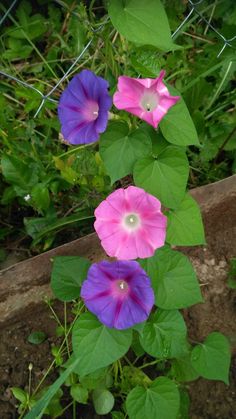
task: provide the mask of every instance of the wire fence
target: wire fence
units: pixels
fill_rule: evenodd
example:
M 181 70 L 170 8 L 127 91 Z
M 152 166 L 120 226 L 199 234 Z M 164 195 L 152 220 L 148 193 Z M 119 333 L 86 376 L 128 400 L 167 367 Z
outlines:
M 210 28 L 217 36 L 223 43 L 223 45 L 218 53 L 217 58 L 219 58 L 223 52 L 227 47 L 233 47 L 232 42 L 236 39 L 236 35 L 228 39 L 222 34 L 212 25 L 211 20 L 212 22 L 213 12 L 210 16 L 208 20 L 203 13 L 198 10 L 198 6 L 200 6 L 206 0 L 199 0 L 195 2 L 188 0 L 188 6 L 190 10 L 187 15 L 181 23 L 177 28 L 172 35 L 172 38 L 175 39 L 180 33 L 184 31 L 184 27 L 188 24 L 190 19 L 195 15 L 197 17 L 207 25 L 206 28 Z M 77 64 L 82 58 L 87 50 L 88 50 L 94 39 L 93 35 L 78 56 L 60 79 L 49 92 L 45 95 L 39 90 L 32 85 L 13 76 L 1 70 L 0 71 L 0 75 L 1 75 L 22 85 L 27 88 L 31 89 L 38 93 L 41 98 L 41 102 L 37 110 L 34 115 L 35 119 L 43 107 L 46 101 L 57 102 L 52 96 L 60 84 L 68 77 L 69 77 L 74 68 Z M 5 12 L 0 21 L 0 28 L 9 16 L 14 7 L 20 0 L 14 0 L 10 6 Z M 107 21 L 102 24 L 96 29 L 92 29 L 93 33 L 99 32 L 103 28 Z M 63 7 L 63 3 L 59 1 L 55 0 L 57 4 Z M 108 16 L 107 20 L 110 18 Z

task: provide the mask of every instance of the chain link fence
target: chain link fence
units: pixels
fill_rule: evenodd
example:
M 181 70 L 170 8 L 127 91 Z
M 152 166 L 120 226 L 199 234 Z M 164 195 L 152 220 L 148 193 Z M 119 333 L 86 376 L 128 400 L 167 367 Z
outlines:
M 218 53 L 217 58 L 219 58 L 225 49 L 233 46 L 232 43 L 236 38 L 236 35 L 228 39 L 213 26 L 211 22 L 213 17 L 214 9 L 216 2 L 213 5 L 212 12 L 208 20 L 201 11 L 197 8 L 202 5 L 205 0 L 201 0 L 194 2 L 192 0 L 188 0 L 188 5 L 189 11 L 187 15 L 181 23 L 176 29 L 172 35 L 172 38 L 175 39 L 182 33 L 184 33 L 185 26 L 189 23 L 190 19 L 194 16 L 206 24 L 206 33 L 208 29 L 212 30 L 223 44 Z M 69 68 L 49 92 L 45 95 L 39 90 L 32 85 L 13 76 L 4 71 L 0 70 L 0 75 L 1 75 L 22 85 L 27 88 L 31 89 L 38 93 L 41 98 L 41 102 L 37 110 L 34 115 L 35 119 L 43 107 L 46 101 L 57 102 L 52 96 L 58 87 L 67 77 L 69 78 L 71 74 L 78 62 L 82 60 L 85 53 L 88 50 L 94 39 L 93 35 L 78 56 L 73 62 Z M 11 14 L 14 13 L 14 7 L 20 0 L 14 0 L 4 14 L 0 19 L 0 28 Z M 106 20 L 103 24 L 96 29 L 92 29 L 93 33 L 99 32 L 105 26 Z M 59 1 L 54 1 L 59 5 L 63 8 L 63 4 Z M 107 20 L 110 18 L 108 16 Z

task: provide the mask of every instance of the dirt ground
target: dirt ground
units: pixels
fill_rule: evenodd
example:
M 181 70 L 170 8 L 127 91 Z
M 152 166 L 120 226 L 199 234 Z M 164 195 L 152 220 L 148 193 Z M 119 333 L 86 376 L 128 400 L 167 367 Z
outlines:
M 229 261 L 232 257 L 236 257 L 236 196 L 230 196 L 219 204 L 214 207 L 214 211 L 211 210 L 204 215 L 204 222 L 206 234 L 207 246 L 190 249 L 186 249 L 185 253 L 190 257 L 193 264 L 198 275 L 204 299 L 204 304 L 199 304 L 192 307 L 185 312 L 189 333 L 189 337 L 194 341 L 202 341 L 210 332 L 219 331 L 226 335 L 231 342 L 232 350 L 232 359 L 230 373 L 230 385 L 228 386 L 223 383 L 219 382 L 200 379 L 190 385 L 191 407 L 190 419 L 200 419 L 204 418 L 211 419 L 231 419 L 236 418 L 236 291 L 228 288 L 227 283 L 227 277 L 229 266 Z
M 185 248 L 184 252 L 189 255 L 198 275 L 205 302 L 194 306 L 184 312 L 187 323 L 190 337 L 193 341 L 202 341 L 211 331 L 219 331 L 225 334 L 231 342 L 233 354 L 230 375 L 230 386 L 226 386 L 224 383 L 200 379 L 189 385 L 191 404 L 190 419 L 232 419 L 236 417 L 236 291 L 229 289 L 226 284 L 229 260 L 236 255 L 236 196 L 230 196 L 224 202 L 216 206 L 204 215 L 207 243 L 207 247 Z M 12 396 L 10 390 L 11 385 L 25 387 L 28 383 L 28 368 L 30 361 L 33 365 L 32 378 L 32 388 L 36 386 L 51 361 L 50 348 L 54 341 L 55 324 L 44 304 L 36 306 L 33 311 L 22 313 L 20 318 L 0 331 L 0 419 L 10 419 L 17 418 L 16 401 Z M 38 347 L 27 342 L 27 338 L 30 333 L 38 330 L 46 332 L 48 339 Z M 84 413 L 79 414 L 78 419 L 93 419 L 97 416 L 90 412 L 89 415 Z M 58 302 L 54 308 L 59 309 Z M 69 419 L 68 415 L 63 416 Z

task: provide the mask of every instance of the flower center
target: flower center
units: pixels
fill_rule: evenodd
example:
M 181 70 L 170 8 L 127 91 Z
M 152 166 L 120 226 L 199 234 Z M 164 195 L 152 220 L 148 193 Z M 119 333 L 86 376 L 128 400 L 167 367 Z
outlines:
M 143 95 L 140 103 L 142 108 L 146 111 L 148 112 L 152 112 L 158 105 L 159 101 L 159 95 L 155 92 L 147 88 Z
M 122 280 L 118 280 L 116 284 L 118 289 L 120 293 L 125 294 L 127 293 L 129 288 L 128 284 L 125 280 L 121 279 Z
M 86 112 L 85 110 L 85 115 L 88 121 L 93 121 L 97 119 L 99 112 L 99 107 L 97 103 L 98 102 L 91 101 L 89 103 L 88 101 Z
M 132 213 L 127 215 L 126 215 L 123 220 L 123 224 L 126 230 L 136 230 L 140 225 L 140 219 L 138 215 L 139 214 Z

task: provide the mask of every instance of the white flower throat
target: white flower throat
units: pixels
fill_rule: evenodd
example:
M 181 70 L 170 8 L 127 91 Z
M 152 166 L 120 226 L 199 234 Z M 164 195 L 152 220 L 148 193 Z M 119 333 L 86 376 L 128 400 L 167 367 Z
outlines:
M 149 89 L 147 89 L 144 93 L 140 103 L 142 108 L 146 111 L 149 112 L 153 112 L 151 111 L 155 110 L 158 105 L 159 101 L 159 97 L 158 93 L 153 91 Z
M 134 231 L 138 229 L 140 225 L 140 219 L 139 215 L 135 213 L 131 213 L 131 214 L 126 214 L 123 220 L 123 226 L 124 226 L 126 230 L 130 231 Z

